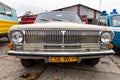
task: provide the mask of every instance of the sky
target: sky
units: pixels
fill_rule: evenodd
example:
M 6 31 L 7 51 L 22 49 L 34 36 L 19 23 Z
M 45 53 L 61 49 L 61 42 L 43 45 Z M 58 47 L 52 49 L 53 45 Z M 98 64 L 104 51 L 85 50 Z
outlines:
M 48 11 L 61 8 L 77 4 L 81 4 L 92 8 L 98 10 L 102 11 L 105 10 L 109 13 L 115 8 L 116 8 L 119 13 L 120 11 L 120 0 L 1 0 L 0 1 L 8 5 L 13 8 L 17 11 L 17 15 L 19 16 L 24 15 L 26 11 L 30 11 L 34 13 L 35 14 L 37 14 L 46 10 Z M 101 1 L 101 5 L 100 6 L 100 1 Z

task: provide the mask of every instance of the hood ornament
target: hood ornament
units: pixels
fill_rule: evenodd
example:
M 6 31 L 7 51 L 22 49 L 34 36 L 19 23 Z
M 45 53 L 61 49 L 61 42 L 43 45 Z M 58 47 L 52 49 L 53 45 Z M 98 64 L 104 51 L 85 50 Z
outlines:
M 66 31 L 61 31 L 61 32 L 63 35 L 62 40 L 62 44 L 64 44 L 64 36 Z M 64 47 L 63 45 L 62 47 Z
M 61 31 L 64 37 L 66 31 Z

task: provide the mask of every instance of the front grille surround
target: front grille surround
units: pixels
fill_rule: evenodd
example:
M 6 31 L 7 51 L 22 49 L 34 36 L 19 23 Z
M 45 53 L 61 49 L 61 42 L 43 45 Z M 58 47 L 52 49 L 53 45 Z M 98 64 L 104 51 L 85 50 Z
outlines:
M 24 36 L 25 40 L 24 38 L 26 44 L 36 44 L 51 45 L 49 44 L 54 45 L 54 44 L 57 45 L 63 45 L 68 44 L 66 45 L 74 44 L 89 43 L 99 43 L 99 39 L 100 31 L 98 30 L 81 30 L 75 29 L 77 30 L 65 29 L 45 29 L 31 30 L 27 29 L 29 30 L 25 30 L 25 38 Z

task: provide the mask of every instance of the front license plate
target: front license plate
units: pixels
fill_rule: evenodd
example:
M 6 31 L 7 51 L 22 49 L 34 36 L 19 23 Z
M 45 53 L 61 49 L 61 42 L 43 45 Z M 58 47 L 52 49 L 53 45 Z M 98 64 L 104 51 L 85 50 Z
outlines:
M 52 63 L 57 63 L 70 62 L 76 62 L 78 59 L 78 57 L 49 57 L 49 61 Z

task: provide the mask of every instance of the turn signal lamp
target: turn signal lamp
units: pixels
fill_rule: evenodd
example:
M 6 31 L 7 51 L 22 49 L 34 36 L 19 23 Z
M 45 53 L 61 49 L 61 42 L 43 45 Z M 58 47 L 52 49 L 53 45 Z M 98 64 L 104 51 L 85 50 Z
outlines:
M 109 14 L 118 14 L 117 10 L 116 9 L 112 9 L 114 10 Z
M 101 16 L 107 16 L 107 14 L 108 16 L 107 11 L 103 11 L 101 14 Z
M 110 44 L 109 47 L 111 49 L 113 49 L 113 44 Z
M 8 48 L 11 50 L 13 50 L 13 46 L 10 42 L 8 45 Z

